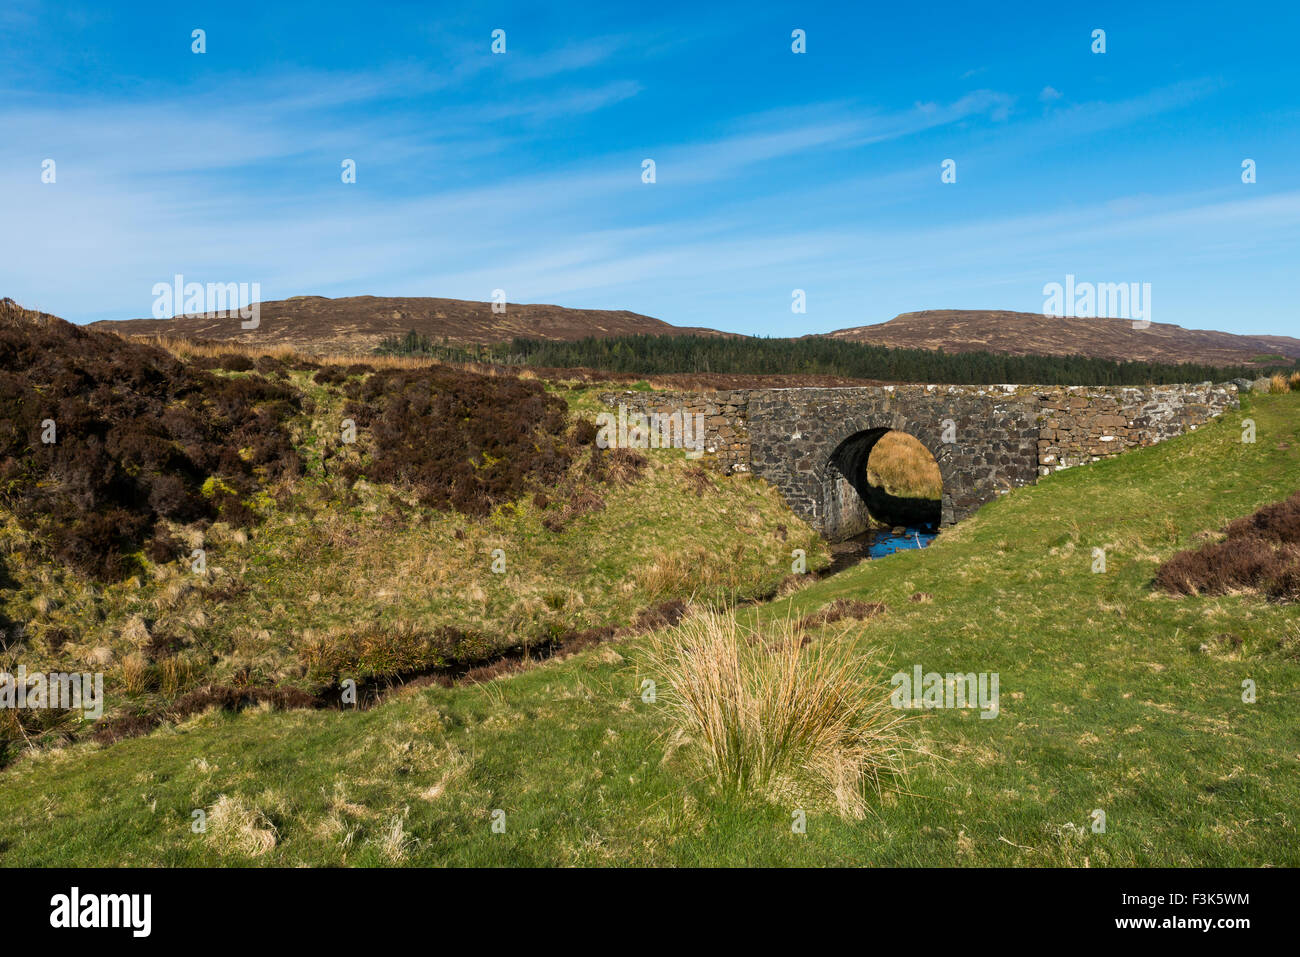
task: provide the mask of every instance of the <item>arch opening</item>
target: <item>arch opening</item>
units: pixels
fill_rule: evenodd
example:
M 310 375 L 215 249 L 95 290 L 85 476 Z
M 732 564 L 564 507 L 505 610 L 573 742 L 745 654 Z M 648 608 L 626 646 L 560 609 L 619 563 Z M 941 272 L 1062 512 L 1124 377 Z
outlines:
M 842 541 L 881 529 L 903 528 L 936 532 L 942 521 L 943 478 L 931 451 L 907 432 L 882 427 L 860 431 L 841 442 L 828 461 L 825 507 L 827 537 L 834 541 Z
M 866 464 L 867 482 L 867 503 L 869 514 L 884 524 L 892 525 L 938 527 L 941 519 L 943 482 L 939 467 L 928 449 L 908 433 L 900 431 L 888 431 L 874 444 Z

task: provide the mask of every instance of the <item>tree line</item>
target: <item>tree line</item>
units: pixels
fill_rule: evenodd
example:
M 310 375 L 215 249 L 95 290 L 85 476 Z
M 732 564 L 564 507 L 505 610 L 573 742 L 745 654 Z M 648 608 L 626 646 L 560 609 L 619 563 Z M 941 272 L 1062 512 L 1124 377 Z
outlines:
M 787 339 L 685 335 L 641 335 L 604 338 L 590 337 L 574 341 L 548 341 L 518 338 L 508 344 L 465 347 L 434 341 L 414 331 L 386 340 L 378 349 L 388 354 L 433 356 L 451 361 L 507 362 L 537 367 L 582 368 L 642 375 L 685 373 L 819 375 L 904 382 L 967 384 L 1021 383 L 1096 386 L 1167 384 L 1260 377 L 1273 371 L 1295 369 L 1293 364 L 1222 366 L 1113 360 L 1080 356 L 1044 356 L 897 348 L 825 338 Z

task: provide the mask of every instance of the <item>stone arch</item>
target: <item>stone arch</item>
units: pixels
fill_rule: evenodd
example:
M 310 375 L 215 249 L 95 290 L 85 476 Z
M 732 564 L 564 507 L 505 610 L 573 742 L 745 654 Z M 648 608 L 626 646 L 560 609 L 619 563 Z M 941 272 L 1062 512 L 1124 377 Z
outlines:
M 837 431 L 840 437 L 819 469 L 822 534 L 830 540 L 835 541 L 853 537 L 869 527 L 868 503 L 876 493 L 867 483 L 867 462 L 876 443 L 890 430 L 908 434 L 928 450 L 938 466 L 943 486 L 940 510 L 940 524 L 947 525 L 954 523 L 953 494 L 962 478 L 951 465 L 948 453 L 951 449 L 943 445 L 932 429 L 917 428 L 901 416 L 892 414 L 849 423 Z

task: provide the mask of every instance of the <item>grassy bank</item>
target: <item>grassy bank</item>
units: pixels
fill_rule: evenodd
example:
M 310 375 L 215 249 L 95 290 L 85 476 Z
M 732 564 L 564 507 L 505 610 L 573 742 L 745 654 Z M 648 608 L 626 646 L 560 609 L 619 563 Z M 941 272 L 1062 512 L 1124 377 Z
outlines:
M 1150 586 L 1159 562 L 1300 485 L 1300 395 L 1248 396 L 1244 409 L 1178 440 L 1056 475 L 1003 497 L 929 547 L 858 566 L 773 603 L 742 610 L 746 622 L 801 616 L 842 597 L 885 602 L 889 610 L 857 626 L 862 649 L 878 646 L 881 670 L 999 673 L 1001 713 L 991 721 L 970 710 L 918 711 L 905 722 L 912 741 L 907 777 L 856 821 L 832 808 L 755 797 L 724 798 L 693 770 L 692 742 L 672 736 L 664 709 L 641 698 L 648 669 L 644 638 L 611 643 L 485 685 L 413 689 L 368 712 L 208 713 L 107 748 L 84 744 L 23 759 L 0 774 L 0 859 L 6 864 L 389 864 L 1300 865 L 1295 807 L 1300 806 L 1300 633 L 1295 608 L 1250 595 L 1175 598 Z M 688 534 L 698 517 L 670 510 L 660 517 L 725 564 L 706 533 Z M 1254 418 L 1259 441 L 1243 445 L 1240 417 Z M 792 812 L 807 812 L 806 834 L 791 831 Z M 1106 812 L 1106 833 L 1092 832 L 1093 810 Z M 1254 704 L 1241 700 L 1247 678 L 1258 688 Z M 1105 549 L 1105 572 L 1096 573 L 1094 548 Z M 207 831 L 190 828 L 201 809 Z
M 420 483 L 366 479 L 377 457 L 399 440 L 412 443 L 389 456 L 402 466 L 425 458 L 431 475 L 446 476 L 450 460 L 470 457 L 452 441 L 473 426 L 490 438 L 511 425 L 483 421 L 483 408 L 417 417 L 405 408 L 390 417 L 403 432 L 380 439 L 374 429 L 385 421 L 348 394 L 375 372 L 299 369 L 286 362 L 275 386 L 294 395 L 299 407 L 282 422 L 287 448 L 301 469 L 236 502 L 253 518 L 243 526 L 226 521 L 163 524 L 176 543 L 155 558 L 140 550 L 123 555 L 121 580 L 105 580 L 49 559 L 39 535 L 20 521 L 11 499 L 0 504 L 0 614 L 6 633 L 0 644 L 0 671 L 102 672 L 105 676 L 107 729 L 134 731 L 214 684 L 234 691 L 284 689 L 334 702 L 343 679 L 380 686 L 443 668 L 467 666 L 598 630 L 634 627 L 647 611 L 676 600 L 736 601 L 771 594 L 791 571 L 791 551 L 803 548 L 813 569 L 830 561 L 825 547 L 770 488 L 757 481 L 708 473 L 673 450 L 610 454 L 570 440 L 541 490 L 508 488 L 473 515 L 424 501 Z M 0 715 L 0 758 L 82 737 L 92 729 L 72 712 L 10 712 Z M 590 394 L 552 386 L 548 395 L 562 412 L 557 434 L 569 435 L 593 404 Z M 505 464 L 504 486 L 514 459 L 485 452 L 469 463 L 475 476 Z M 215 381 L 262 384 L 261 375 L 217 368 Z M 473 388 L 494 390 L 513 381 L 470 377 Z M 340 424 L 356 418 L 355 442 L 343 442 Z M 454 436 L 441 442 L 434 432 L 445 421 Z M 437 494 L 460 494 L 465 483 Z

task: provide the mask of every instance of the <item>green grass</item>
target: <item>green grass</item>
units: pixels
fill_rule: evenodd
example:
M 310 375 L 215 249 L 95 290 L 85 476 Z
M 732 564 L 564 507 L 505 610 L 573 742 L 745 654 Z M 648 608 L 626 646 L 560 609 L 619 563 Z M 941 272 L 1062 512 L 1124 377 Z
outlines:
M 889 612 L 861 625 L 861 647 L 886 647 L 885 669 L 999 672 L 1001 714 L 984 721 L 973 711 L 929 711 L 908 720 L 917 748 L 903 789 L 878 801 L 862 822 L 811 807 L 805 835 L 790 830 L 792 807 L 753 799 L 725 800 L 690 775 L 685 745 L 669 739 L 662 709 L 640 699 L 644 647 L 639 639 L 610 644 L 482 686 L 413 689 L 368 712 L 211 714 L 106 748 L 82 744 L 20 760 L 0 774 L 0 861 L 8 865 L 241 864 L 553 865 L 558 864 L 1239 866 L 1300 864 L 1300 737 L 1300 626 L 1295 609 L 1247 595 L 1177 599 L 1151 591 L 1157 563 L 1235 518 L 1300 488 L 1300 395 L 1249 396 L 1242 411 L 1163 445 L 1058 474 L 1001 498 L 927 548 L 864 564 L 743 615 L 764 618 L 803 614 L 841 596 L 887 602 Z M 191 833 L 192 811 L 217 806 L 223 796 L 276 838 L 271 850 L 252 858 L 229 829 Z M 1240 418 L 1255 419 L 1259 441 L 1242 445 Z M 1092 573 L 1094 547 L 1106 548 L 1106 572 Z M 1089 829 L 1093 809 L 1106 812 L 1105 834 Z M 1244 679 L 1257 684 L 1257 702 L 1241 702 Z M 505 833 L 491 830 L 495 809 L 505 811 Z

